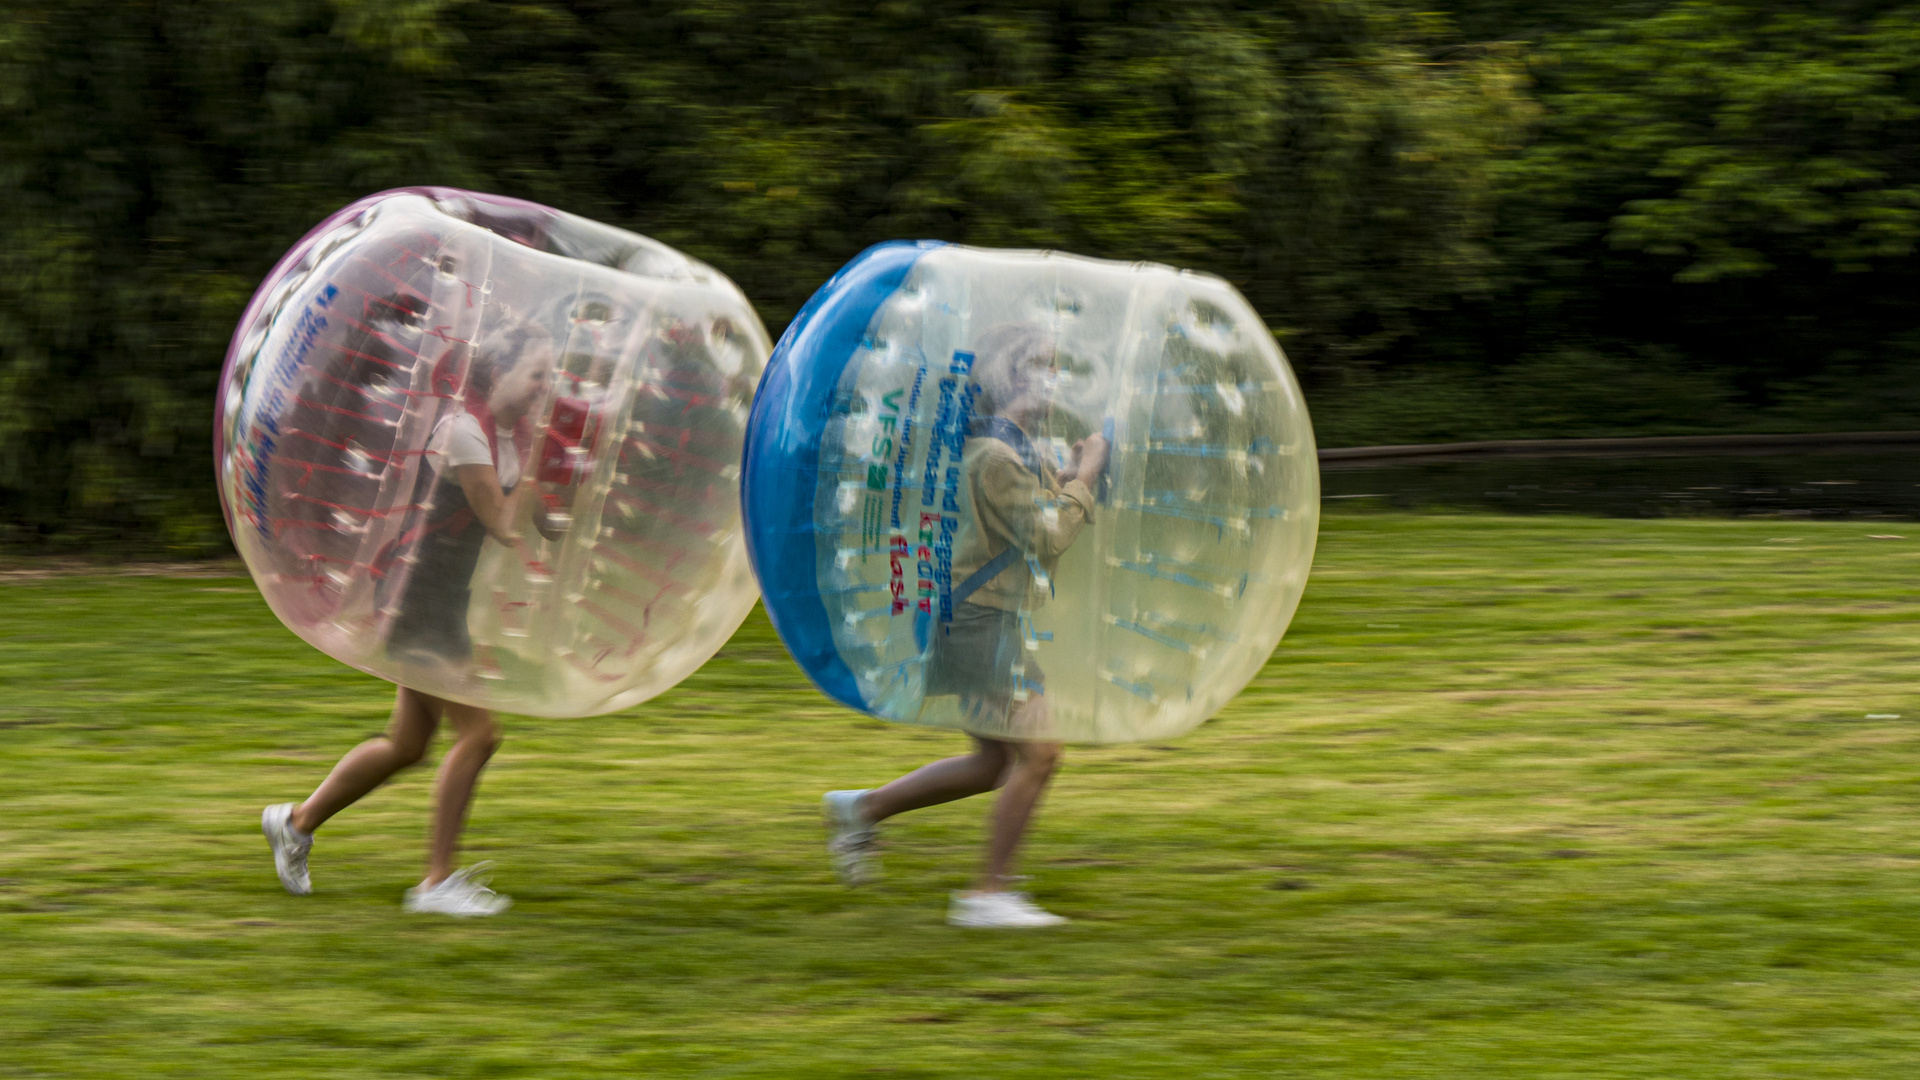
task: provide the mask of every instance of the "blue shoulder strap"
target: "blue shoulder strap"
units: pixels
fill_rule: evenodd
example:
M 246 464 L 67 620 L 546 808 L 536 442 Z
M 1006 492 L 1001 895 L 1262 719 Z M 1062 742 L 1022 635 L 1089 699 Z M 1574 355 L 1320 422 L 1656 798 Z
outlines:
M 1016 563 L 1024 553 L 1017 545 L 1009 544 L 998 555 L 975 571 L 951 592 L 952 604 L 956 606 L 988 582 Z

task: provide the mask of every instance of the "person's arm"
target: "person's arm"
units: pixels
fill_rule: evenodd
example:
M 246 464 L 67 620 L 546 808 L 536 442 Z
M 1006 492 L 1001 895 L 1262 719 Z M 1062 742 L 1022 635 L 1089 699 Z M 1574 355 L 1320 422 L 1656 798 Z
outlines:
M 495 468 L 490 464 L 454 465 L 455 475 L 471 510 L 490 535 L 503 544 L 511 544 L 515 537 L 512 530 L 513 512 L 516 508 L 515 500 L 502 490 Z
M 1069 480 L 1056 495 L 1045 488 L 1024 464 L 1008 456 L 996 455 L 983 462 L 975 499 L 984 501 L 1003 536 L 1037 558 L 1050 559 L 1066 551 L 1093 517 L 1094 499 L 1091 490 L 1078 479 Z

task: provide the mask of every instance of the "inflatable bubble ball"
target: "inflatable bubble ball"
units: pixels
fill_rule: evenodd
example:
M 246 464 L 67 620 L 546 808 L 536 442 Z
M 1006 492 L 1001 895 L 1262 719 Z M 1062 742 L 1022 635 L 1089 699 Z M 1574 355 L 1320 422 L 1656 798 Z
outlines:
M 882 718 L 961 729 L 992 738 L 1110 742 L 1164 738 L 1203 723 L 1246 685 L 1276 646 L 1303 592 L 1317 535 L 1318 477 L 1315 443 L 1299 389 L 1271 334 L 1244 299 L 1222 279 L 1157 265 L 1117 263 L 1043 252 L 985 250 L 931 243 L 888 243 L 866 251 L 817 292 L 776 347 L 752 410 L 742 486 L 748 545 L 769 614 L 787 646 L 817 685 L 836 701 Z
M 333 215 L 284 257 L 253 298 L 234 337 L 221 381 L 215 444 L 219 490 L 234 542 L 274 612 L 299 636 L 342 662 L 425 693 L 480 706 L 545 716 L 583 716 L 617 710 L 665 691 L 705 662 L 741 623 L 756 597 L 739 521 L 739 466 L 751 395 L 769 353 L 766 332 L 741 292 L 719 272 L 653 240 L 527 202 L 426 187 L 372 195 Z

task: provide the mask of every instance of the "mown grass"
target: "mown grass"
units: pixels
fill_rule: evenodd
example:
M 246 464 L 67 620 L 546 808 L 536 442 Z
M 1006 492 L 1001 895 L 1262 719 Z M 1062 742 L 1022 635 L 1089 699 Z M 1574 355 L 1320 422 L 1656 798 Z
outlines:
M 1072 751 L 1030 851 L 1040 898 L 1076 921 L 1056 932 L 994 935 L 942 926 L 943 896 L 973 868 L 984 802 L 923 811 L 888 829 L 888 880 L 860 894 L 833 885 L 820 850 L 815 801 L 823 788 L 872 783 L 958 746 L 956 737 L 862 720 L 812 693 L 757 615 L 715 661 L 675 692 L 628 714 L 586 721 L 514 720 L 475 808 L 470 854 L 500 861 L 496 884 L 519 904 L 496 921 L 460 922 L 403 916 L 398 895 L 419 873 L 429 775 L 418 771 L 342 815 L 319 836 L 312 898 L 281 893 L 256 828 L 260 806 L 306 793 L 338 754 L 383 722 L 385 687 L 316 654 L 278 626 L 245 579 L 67 576 L 0 583 L 0 1076 L 1353 1077 L 1900 1077 L 1920 1066 L 1914 911 L 1920 903 L 1915 605 L 1920 539 L 1870 540 L 1889 526 L 1340 515 L 1326 521 L 1315 576 L 1295 626 L 1259 679 L 1216 722 L 1177 742 Z

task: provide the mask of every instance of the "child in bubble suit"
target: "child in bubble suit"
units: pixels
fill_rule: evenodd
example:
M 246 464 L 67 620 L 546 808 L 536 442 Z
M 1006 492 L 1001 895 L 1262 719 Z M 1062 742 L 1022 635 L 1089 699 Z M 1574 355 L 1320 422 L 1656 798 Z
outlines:
M 468 668 L 472 662 L 467 623 L 471 581 L 487 537 L 511 546 L 521 498 L 533 485 L 520 483 L 530 441 L 529 413 L 543 401 L 555 366 L 551 336 L 535 325 L 519 324 L 491 334 L 481 344 L 468 368 L 463 406 L 441 420 L 430 439 L 419 486 L 425 519 L 407 540 L 417 541 L 412 568 L 388 632 L 387 647 L 393 657 L 422 666 Z M 307 863 L 315 829 L 423 756 L 443 718 L 453 727 L 455 737 L 436 777 L 427 876 L 407 892 L 402 906 L 410 912 L 482 917 L 506 910 L 512 901 L 486 887 L 480 865 L 455 871 L 454 860 L 469 805 L 481 771 L 501 743 L 500 727 L 488 710 L 443 699 L 401 685 L 386 733 L 350 750 L 306 801 L 267 806 L 262 819 L 280 880 L 289 893 L 305 895 L 312 891 Z M 534 517 L 543 534 L 553 530 L 542 507 Z
M 963 480 L 973 511 L 972 527 L 963 530 L 954 552 L 952 621 L 935 627 L 926 678 L 926 696 L 957 695 L 972 728 L 1012 734 L 1050 731 L 1044 673 L 1023 649 L 1022 616 L 1047 600 L 1053 566 L 1095 515 L 1094 485 L 1107 467 L 1109 446 L 1098 434 L 1074 444 L 1070 463 L 1057 471 L 1032 443 L 1053 402 L 1057 372 L 1054 340 L 1041 328 L 1016 324 L 995 327 L 975 349 L 976 418 L 962 454 Z M 953 894 L 947 919 L 953 926 L 1005 928 L 1045 927 L 1066 922 L 1012 889 L 1015 854 L 1061 757 L 1059 742 L 972 734 L 974 752 L 931 763 L 875 789 L 831 791 L 824 796 L 830 852 L 843 882 L 857 885 L 876 875 L 875 825 L 897 814 L 994 790 L 1001 792 L 991 815 L 985 863 L 972 889 Z

